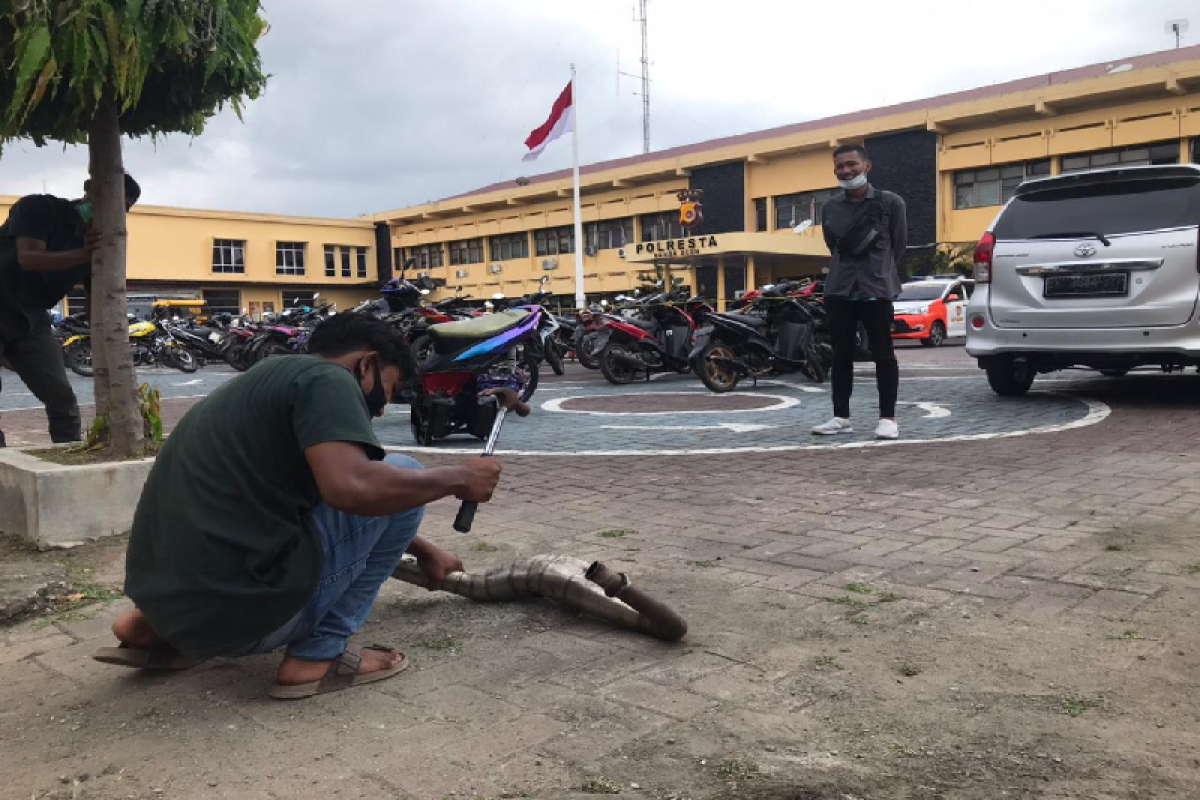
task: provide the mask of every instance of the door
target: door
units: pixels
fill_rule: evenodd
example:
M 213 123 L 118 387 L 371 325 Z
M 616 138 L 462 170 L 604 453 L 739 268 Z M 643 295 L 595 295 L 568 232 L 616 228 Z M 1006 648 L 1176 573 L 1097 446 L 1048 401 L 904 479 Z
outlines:
M 950 337 L 966 336 L 966 298 L 964 287 L 960 284 L 954 284 L 947 292 L 943 299 L 946 308 L 947 318 L 947 332 Z
M 1150 171 L 1166 168 L 1140 168 L 1110 173 L 1093 173 L 1043 181 L 1039 190 L 1016 196 L 997 219 L 994 232 L 996 239 L 988 303 L 993 321 L 999 328 L 1039 328 L 1056 329 L 1179 326 L 1191 320 L 1200 288 L 1197 272 L 1197 225 L 1200 221 L 1200 175 L 1175 168 L 1169 172 Z

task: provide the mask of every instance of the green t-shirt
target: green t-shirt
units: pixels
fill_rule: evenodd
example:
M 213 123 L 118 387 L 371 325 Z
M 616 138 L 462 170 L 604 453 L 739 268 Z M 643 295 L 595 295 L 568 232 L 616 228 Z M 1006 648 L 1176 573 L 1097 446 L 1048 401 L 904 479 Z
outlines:
M 322 546 L 309 512 L 321 501 L 304 449 L 328 441 L 359 442 L 374 460 L 385 455 L 374 435 L 362 391 L 349 369 L 312 355 L 271 358 L 225 384 L 188 411 L 171 434 L 153 466 L 136 509 L 127 557 L 125 590 L 160 635 L 183 652 L 196 656 L 216 655 L 253 642 L 275 631 L 301 610 L 314 593 L 323 566 Z

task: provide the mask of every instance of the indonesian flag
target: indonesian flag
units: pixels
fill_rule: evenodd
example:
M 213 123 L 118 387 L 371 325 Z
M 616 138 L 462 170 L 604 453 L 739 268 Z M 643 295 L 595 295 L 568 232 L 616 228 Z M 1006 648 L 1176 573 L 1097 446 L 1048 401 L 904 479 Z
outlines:
M 523 157 L 523 161 L 531 161 L 536 159 L 550 142 L 558 138 L 566 132 L 574 130 L 574 112 L 572 90 L 572 84 L 568 83 L 553 105 L 549 118 L 540 126 L 533 131 L 525 141 L 525 145 L 530 151 Z

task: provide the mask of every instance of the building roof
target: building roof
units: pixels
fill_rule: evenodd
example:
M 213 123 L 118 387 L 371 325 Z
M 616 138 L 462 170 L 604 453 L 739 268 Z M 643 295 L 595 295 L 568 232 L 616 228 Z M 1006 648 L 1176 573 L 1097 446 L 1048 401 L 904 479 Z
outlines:
M 1163 67 L 1179 62 L 1200 59 L 1200 45 L 1107 61 L 902 103 L 858 111 L 731 136 L 716 138 L 673 148 L 580 166 L 581 177 L 588 174 L 653 163 L 724 148 L 780 138 L 799 133 L 852 124 L 860 124 L 913 112 L 925 112 L 953 105 L 1068 84 L 1106 76 Z M 438 200 L 437 204 L 466 199 L 512 189 L 514 183 L 510 180 L 492 184 Z M 566 169 L 528 177 L 528 187 L 570 179 L 572 170 Z M 396 216 L 394 211 L 373 215 L 377 220 Z M 418 204 L 401 211 L 435 204 Z

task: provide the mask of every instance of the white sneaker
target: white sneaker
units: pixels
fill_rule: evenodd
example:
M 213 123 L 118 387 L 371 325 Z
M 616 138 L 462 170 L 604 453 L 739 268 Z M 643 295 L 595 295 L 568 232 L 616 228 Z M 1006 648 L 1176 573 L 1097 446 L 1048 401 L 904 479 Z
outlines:
M 819 435 L 825 435 L 848 434 L 853 432 L 853 428 L 849 419 L 835 416 L 828 421 L 812 428 L 811 433 Z
M 899 435 L 898 425 L 895 421 L 886 419 L 880 419 L 875 432 L 875 438 L 880 439 L 893 440 L 898 439 Z

